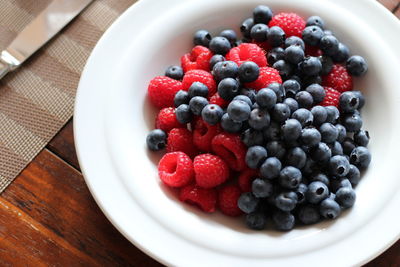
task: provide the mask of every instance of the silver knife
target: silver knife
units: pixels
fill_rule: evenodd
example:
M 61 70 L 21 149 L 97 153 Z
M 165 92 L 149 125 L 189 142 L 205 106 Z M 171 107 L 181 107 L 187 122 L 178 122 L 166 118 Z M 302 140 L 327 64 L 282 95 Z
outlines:
M 41 12 L 34 20 L 23 29 L 6 49 L 1 52 L 0 57 L 0 79 L 5 76 L 8 72 L 17 68 L 26 60 L 53 37 L 88 5 L 94 0 L 53 0 L 46 9 Z

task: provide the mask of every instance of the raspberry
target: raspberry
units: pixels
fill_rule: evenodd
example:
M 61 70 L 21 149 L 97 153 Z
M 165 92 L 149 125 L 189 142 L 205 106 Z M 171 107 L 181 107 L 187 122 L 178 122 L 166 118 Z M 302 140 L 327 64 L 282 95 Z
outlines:
M 228 60 L 233 61 L 239 65 L 240 66 L 243 62 L 248 61 L 252 61 L 256 63 L 259 67 L 263 67 L 267 66 L 267 62 L 265 54 L 262 48 L 260 48 L 257 44 L 251 43 L 243 43 L 238 46 L 231 49 L 226 56 L 227 61 Z
M 161 159 L 158 166 L 158 173 L 161 180 L 167 185 L 171 187 L 180 187 L 184 186 L 188 184 L 193 180 L 194 176 L 194 172 L 192 160 L 185 153 L 181 152 L 172 152 L 164 155 Z
M 334 106 L 338 107 L 339 103 L 339 100 L 341 93 L 334 89 L 330 87 L 325 87 L 324 85 L 324 88 L 326 95 L 322 102 L 321 101 L 320 105 L 325 106 Z
M 227 101 L 220 97 L 218 93 L 215 93 L 214 95 L 210 97 L 209 102 L 209 104 L 215 104 L 221 107 L 222 108 L 226 108 L 228 106 L 229 102 L 230 101 Z
M 191 157 L 194 157 L 197 153 L 198 152 L 196 147 L 194 146 L 193 141 L 192 134 L 188 129 L 184 128 L 174 128 L 169 132 L 167 140 L 167 146 L 166 148 L 167 152 L 172 152 L 179 151 L 183 152 Z
M 253 82 L 245 84 L 246 88 L 251 88 L 257 90 L 257 91 L 268 86 L 271 83 L 277 82 L 278 83 L 282 83 L 282 80 L 280 76 L 278 71 L 276 69 L 269 67 L 261 67 L 259 76 L 257 80 Z
M 211 125 L 210 125 L 206 123 L 200 118 L 195 123 L 194 129 L 193 132 L 193 141 L 197 148 L 202 151 L 207 152 L 211 151 L 211 143 L 213 138 L 222 131 L 220 125 L 221 124 Z
M 228 164 L 231 169 L 236 171 L 240 171 L 244 169 L 246 165 L 245 160 L 246 153 L 247 149 L 243 142 L 241 140 L 239 135 L 227 133 L 221 133 L 217 135 L 212 139 L 212 148 L 213 152 L 223 158 Z
M 271 51 L 272 47 L 267 41 L 265 42 L 257 42 L 253 40 L 252 43 L 254 43 L 258 45 L 259 47 L 263 49 L 264 54 L 267 54 L 269 51 L 270 49 Z M 268 63 L 265 64 L 268 65 Z
M 323 52 L 318 48 L 320 47 L 315 46 L 305 45 L 305 55 L 310 56 L 318 57 L 323 55 Z
M 191 205 L 197 206 L 198 207 L 205 212 L 209 212 L 210 213 L 215 211 L 215 207 L 217 202 L 217 193 L 215 189 L 209 189 L 201 188 L 193 184 L 184 187 L 180 190 L 179 197 L 180 201 L 185 202 Z
M 303 18 L 298 15 L 294 13 L 278 13 L 278 14 L 274 16 L 271 20 L 268 25 L 270 27 L 274 26 L 278 26 L 284 30 L 286 37 L 295 36 L 302 37 L 302 31 L 305 29 L 306 23 Z
M 329 87 L 331 87 L 336 90 L 340 92 L 343 92 L 352 90 L 353 86 L 352 78 L 349 74 L 344 66 L 337 64 L 335 64 L 329 74 L 325 76 L 323 76 L 322 85 Z
M 241 192 L 240 188 L 236 185 L 229 185 L 222 187 L 218 192 L 218 204 L 219 208 L 223 214 L 234 217 L 239 216 L 244 213 L 238 208 L 237 202 L 241 194 Z
M 181 82 L 166 76 L 157 76 L 151 80 L 148 86 L 148 95 L 151 103 L 156 107 L 160 109 L 162 108 L 174 106 L 174 98 L 177 91 L 182 90 L 182 84 Z
M 195 174 L 195 178 L 197 185 L 203 188 L 212 188 L 217 186 L 221 184 L 226 181 L 229 177 L 229 168 L 225 161 L 218 156 L 206 153 L 207 154 L 202 154 L 195 157 L 193 161 L 193 166 Z
M 161 109 L 157 116 L 155 128 L 160 129 L 167 133 L 172 129 L 175 128 L 181 128 L 186 126 L 182 124 L 177 121 L 175 112 L 175 108 L 171 107 L 167 107 L 169 108 L 165 108 Z
M 204 84 L 208 87 L 209 91 L 208 96 L 211 96 L 216 93 L 216 83 L 214 79 L 212 74 L 204 70 L 190 70 L 184 75 L 182 83 L 183 90 L 188 91 L 189 87 L 191 86 L 193 82 L 200 82 Z
M 185 72 L 196 69 L 201 69 L 206 71 L 210 71 L 210 66 L 209 62 L 211 58 L 213 55 L 211 51 L 207 48 L 203 46 L 198 45 L 193 48 L 191 52 L 186 54 L 181 57 L 181 64 L 184 71 Z
M 243 171 L 239 174 L 238 181 L 239 186 L 243 193 L 244 192 L 251 192 L 252 190 L 252 182 L 258 177 L 258 173 L 257 170 L 251 169 L 247 169 Z

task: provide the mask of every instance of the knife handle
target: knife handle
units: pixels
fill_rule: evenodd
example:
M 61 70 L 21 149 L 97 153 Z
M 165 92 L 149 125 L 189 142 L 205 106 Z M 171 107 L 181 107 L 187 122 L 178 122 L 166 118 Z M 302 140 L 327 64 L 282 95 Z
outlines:
M 0 58 L 0 79 L 1 79 L 11 70 L 11 66 Z

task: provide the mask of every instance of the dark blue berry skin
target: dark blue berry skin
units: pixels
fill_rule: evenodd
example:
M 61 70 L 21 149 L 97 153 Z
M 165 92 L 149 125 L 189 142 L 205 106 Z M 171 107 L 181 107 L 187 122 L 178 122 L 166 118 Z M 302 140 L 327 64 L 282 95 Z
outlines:
M 264 5 L 258 5 L 253 11 L 253 18 L 255 23 L 259 23 L 268 24 L 271 19 L 273 15 L 273 13 L 269 7 Z
M 364 169 L 368 167 L 371 161 L 371 155 L 368 149 L 362 146 L 357 146 L 359 147 L 354 148 L 350 155 L 350 163 L 356 166 L 360 169 Z
M 285 60 L 290 63 L 295 64 L 297 64 L 301 62 L 304 58 L 305 54 L 304 55 L 304 50 L 300 47 L 302 46 L 295 45 L 291 45 L 285 49 Z
M 208 103 L 207 99 L 204 97 L 198 96 L 196 96 L 190 99 L 192 100 L 189 101 L 189 105 L 191 112 L 195 115 L 201 115 L 201 113 L 203 109 Z
M 319 143 L 319 144 L 315 146 L 310 149 L 310 155 L 311 159 L 317 162 L 323 163 L 328 162 L 331 157 L 332 156 L 331 151 L 328 145 L 322 142 Z
M 301 90 L 301 86 L 299 82 L 295 80 L 291 79 L 289 79 L 284 82 L 283 82 L 282 86 L 285 91 L 286 96 L 289 97 L 295 97 L 296 94 Z
M 330 159 L 328 167 L 329 169 L 330 174 L 331 174 L 336 177 L 343 177 L 347 175 L 349 171 L 350 165 L 350 164 L 346 157 L 339 155 L 335 155 Z
M 297 202 L 299 204 L 301 204 L 305 202 L 305 194 L 308 189 L 307 185 L 303 183 L 300 183 L 297 189 L 295 189 L 295 192 L 297 196 L 298 201 L 297 199 Z
M 331 57 L 334 62 L 338 63 L 346 61 L 349 57 L 349 52 L 350 54 L 348 47 L 342 43 L 339 43 L 338 48 L 338 50 L 336 54 L 332 55 L 332 57 Z
M 343 155 L 343 149 L 341 144 L 337 141 L 336 141 L 333 143 L 327 145 L 330 147 L 332 154 L 332 156 L 341 155 Z
M 264 143 L 263 133 L 261 131 L 255 130 L 251 128 L 249 128 L 242 132 L 242 140 L 244 144 L 248 147 L 256 145 L 263 145 Z
M 269 156 L 278 158 L 279 160 L 283 160 L 286 154 L 286 149 L 284 143 L 281 141 L 269 141 L 266 145 L 267 150 L 269 154 Z
M 296 207 L 297 203 L 297 195 L 296 193 L 292 191 L 287 191 L 289 192 L 285 192 L 278 194 L 275 198 L 275 206 L 279 209 L 283 211 L 287 211 L 287 212 L 292 210 Z
M 302 144 L 308 147 L 312 147 L 320 143 L 321 141 L 321 135 L 319 131 L 317 129 L 313 128 L 306 128 L 302 130 L 301 136 L 301 140 Z
M 319 170 L 319 164 L 317 163 L 309 157 L 307 157 L 306 163 L 302 170 L 302 173 L 307 176 L 311 175 L 318 167 Z
M 348 138 L 350 137 L 345 137 L 345 138 L 341 144 L 342 144 L 344 154 L 350 156 L 351 153 L 356 146 L 353 140 L 354 139 Z
M 166 69 L 165 76 L 166 76 L 176 80 L 182 80 L 184 73 L 183 74 L 183 69 L 179 66 L 170 66 Z
M 228 112 L 230 118 L 236 121 L 242 122 L 249 119 L 250 114 L 251 110 L 249 106 L 245 101 L 239 100 L 235 100 L 230 103 L 227 108 L 227 114 Z
M 316 26 L 312 25 L 314 26 L 308 26 L 303 30 L 302 34 L 302 38 L 306 45 L 307 44 L 312 46 L 316 46 L 319 44 L 320 40 L 324 35 L 324 33 L 322 29 L 320 27 Z
M 285 121 L 281 129 L 282 135 L 284 140 L 288 141 L 292 141 L 297 140 L 300 136 L 302 132 L 302 127 L 299 121 L 295 119 L 289 119 Z
M 251 61 L 245 61 L 247 62 L 243 62 L 239 68 L 238 72 L 239 80 L 243 83 L 251 82 L 257 80 L 257 79 L 259 75 L 259 68 L 257 64 Z
M 349 58 L 346 63 L 346 68 L 349 73 L 354 76 L 360 76 L 364 75 L 367 71 L 368 70 L 368 66 L 364 58 L 360 56 L 356 55 L 354 55 Z
M 285 40 L 284 47 L 287 48 L 292 45 L 299 46 L 303 50 L 305 49 L 305 45 L 302 39 L 296 36 L 290 36 Z
M 306 87 L 312 84 L 320 84 L 322 83 L 322 79 L 321 76 L 317 75 L 313 76 L 303 76 L 303 80 L 302 81 L 304 86 Z
M 302 175 L 301 171 L 297 168 L 292 166 L 285 166 L 281 171 L 279 175 L 278 181 L 281 186 L 288 189 L 293 189 L 297 188 L 300 183 L 302 179 Z
M 232 44 L 234 44 L 237 40 L 237 35 L 235 31 L 231 29 L 225 29 L 227 30 L 223 30 L 219 35 L 219 36 L 224 37 Z
M 268 197 L 272 195 L 274 190 L 273 185 L 269 180 L 266 180 L 258 178 L 252 181 L 252 191 L 255 196 L 259 198 L 263 198 Z
M 189 105 L 187 104 L 182 104 L 178 106 L 175 111 L 176 117 L 179 123 L 184 124 L 186 124 L 192 121 L 192 117 L 193 117 L 191 109 Z M 193 106 L 193 103 L 192 104 Z
M 289 106 L 291 113 L 292 113 L 298 109 L 299 107 L 298 103 L 295 99 L 288 97 L 289 98 L 284 98 L 286 99 L 282 102 L 285 104 Z
M 239 197 L 238 201 L 238 205 L 239 209 L 248 214 L 254 212 L 256 209 L 258 205 L 259 201 L 259 199 L 254 196 L 251 192 L 246 192 L 248 193 L 244 193 Z
M 334 106 L 326 106 L 325 108 L 327 112 L 327 117 L 326 122 L 333 123 L 331 124 L 335 124 L 339 118 L 340 114 L 339 110 Z
M 285 37 L 285 33 L 281 28 L 277 26 L 274 26 L 270 28 L 267 36 L 267 39 L 269 43 L 272 47 L 276 47 L 281 45 L 284 43 Z
M 278 158 L 274 157 L 269 157 L 271 158 L 267 158 L 261 166 L 260 169 L 260 176 L 263 178 L 268 179 L 272 179 L 277 178 L 280 174 L 280 173 L 282 166 L 281 162 Z
M 283 48 L 279 47 L 275 47 L 268 52 L 267 57 L 268 64 L 271 66 L 276 62 L 279 60 L 283 60 L 284 58 L 285 53 L 284 52 L 285 50 Z
M 212 70 L 214 78 L 218 81 L 220 81 L 224 79 L 225 78 L 235 78 L 238 76 L 238 72 L 239 70 L 238 66 L 235 62 L 231 61 L 223 61 L 215 64 Z
M 223 112 L 222 108 L 215 104 L 207 104 L 203 109 L 201 113 L 202 117 L 203 120 L 207 123 L 211 125 L 214 125 L 220 122 L 222 116 L 224 112 Z
M 256 95 L 256 102 L 261 108 L 265 108 L 270 109 L 274 107 L 277 101 L 277 97 L 275 93 L 275 92 L 270 89 L 266 88 L 259 90 Z
M 253 212 L 246 215 L 245 220 L 246 225 L 251 229 L 256 230 L 261 230 L 265 229 L 267 218 L 265 214 L 261 212 Z
M 300 62 L 299 66 L 300 70 L 304 75 L 309 76 L 315 76 L 321 73 L 322 67 L 321 60 L 320 62 L 319 58 L 311 56 L 307 56 L 305 59 Z
M 159 129 L 154 129 L 147 135 L 146 139 L 146 143 L 148 148 L 153 151 L 157 151 L 162 149 L 165 147 L 166 143 L 166 138 L 167 138 L 166 134 L 163 130 Z
M 340 206 L 344 208 L 349 208 L 353 206 L 355 202 L 356 198 L 356 194 L 355 192 L 352 188 L 346 187 L 342 187 L 337 190 L 335 199 L 337 203 L 339 203 Z
M 344 141 L 347 135 L 347 133 L 346 129 L 343 125 L 339 124 L 336 124 L 335 126 L 338 130 L 338 134 L 337 141 L 341 143 Z
M 265 160 L 266 159 L 268 155 L 267 151 L 264 147 L 260 146 L 253 146 L 248 148 L 245 158 L 246 163 L 248 167 L 254 169 L 258 169 Z
M 362 126 L 363 122 L 361 117 L 359 114 L 353 113 L 354 114 L 349 114 L 344 116 L 342 122 L 343 126 L 346 128 L 347 132 L 356 132 L 360 130 Z
M 175 95 L 174 100 L 174 104 L 176 108 L 182 104 L 188 104 L 190 100 L 190 98 L 188 92 L 183 90 L 179 90 Z
M 225 55 L 231 48 L 231 44 L 227 38 L 219 36 L 212 38 L 209 44 L 209 48 L 214 54 L 218 54 Z
M 261 130 L 269 126 L 270 122 L 270 117 L 269 113 L 266 109 L 262 109 L 256 108 L 251 111 L 250 116 L 248 122 L 251 128 L 255 129 L 256 130 Z
M 251 39 L 253 39 L 258 42 L 264 42 L 267 40 L 267 36 L 269 29 L 269 28 L 267 25 L 259 23 L 260 24 L 256 24 L 251 28 L 250 35 Z
M 209 32 L 205 30 L 198 30 L 194 35 L 193 41 L 194 45 L 201 45 L 207 47 L 209 47 L 209 44 L 212 38 Z
M 214 67 L 217 63 L 226 61 L 225 57 L 221 55 L 217 55 L 219 54 L 212 56 L 210 60 L 210 68 L 212 71 Z
M 282 231 L 288 231 L 292 229 L 294 227 L 295 223 L 295 219 L 294 215 L 289 212 L 285 212 L 279 210 L 274 212 L 272 218 L 274 223 L 277 230 Z
M 329 197 L 329 190 L 327 186 L 323 183 L 319 181 L 312 181 L 308 186 L 308 190 L 306 193 L 306 198 L 309 203 L 313 204 L 317 204 L 321 202 L 323 200 Z
M 353 137 L 354 141 L 358 146 L 362 146 L 366 147 L 368 145 L 370 137 L 368 131 L 361 130 L 357 132 L 355 132 Z
M 337 53 L 337 52 L 339 48 L 339 42 L 335 36 L 331 35 L 325 35 L 321 38 L 319 46 L 325 55 L 331 56 Z
M 333 62 L 331 58 L 329 56 L 323 55 L 324 56 L 320 56 L 319 59 L 321 63 L 322 68 L 321 69 L 321 75 L 326 75 L 331 71 L 333 66 Z
M 304 108 L 301 108 L 297 110 L 292 114 L 291 118 L 298 120 L 301 124 L 303 128 L 304 127 L 312 125 L 314 119 L 312 113 L 308 110 Z
M 275 121 L 279 122 L 283 122 L 290 117 L 290 108 L 285 104 L 281 103 L 277 103 L 272 110 L 272 117 Z
M 253 18 L 246 18 L 248 19 L 244 20 L 240 28 L 241 33 L 242 33 L 245 38 L 251 38 L 250 33 L 251 29 L 254 25 L 254 21 Z
M 301 91 L 297 93 L 295 97 L 296 101 L 297 101 L 300 108 L 304 108 L 308 109 L 311 108 L 314 102 L 313 97 L 309 92 L 305 91 Z
M 336 192 L 341 188 L 343 187 L 347 187 L 352 188 L 351 182 L 346 178 L 341 178 L 337 179 L 332 179 L 331 186 L 330 185 L 331 191 Z
M 242 127 L 242 122 L 238 122 L 231 119 L 227 113 L 224 113 L 221 119 L 221 126 L 224 130 L 225 131 L 231 133 L 239 133 Z
M 318 181 L 323 183 L 327 186 L 331 185 L 330 184 L 330 181 L 328 177 L 323 173 L 317 173 L 313 175 L 312 174 L 311 181 L 311 182 Z
M 361 110 L 365 103 L 365 98 L 363 94 L 359 91 L 353 91 L 354 95 L 355 93 L 356 95 L 357 96 L 359 100 L 359 104 L 358 109 Z
M 285 97 L 285 93 L 281 84 L 277 83 L 271 83 L 266 87 L 274 91 L 277 97 L 277 103 L 280 102 L 278 103 L 282 102 Z
M 325 23 L 323 19 L 321 17 L 317 16 L 313 15 L 315 16 L 311 16 L 307 19 L 306 24 L 306 26 L 317 26 L 321 28 L 322 29 L 324 29 L 325 25 Z
M 276 141 L 281 139 L 281 126 L 277 122 L 271 121 L 271 122 L 268 128 L 264 129 L 263 133 L 266 140 L 269 141 Z
M 286 61 L 281 59 L 281 60 L 276 61 L 272 66 L 277 70 L 278 70 L 281 77 L 285 79 L 291 76 L 293 72 L 293 65 Z
M 333 124 L 329 123 L 323 123 L 319 128 L 319 130 L 321 134 L 321 138 L 322 142 L 328 143 L 332 143 L 336 141 L 338 136 L 338 130 Z
M 304 150 L 299 147 L 294 147 L 289 150 L 286 155 L 286 164 L 290 166 L 297 167 L 295 168 L 301 169 L 305 166 L 307 157 L 305 152 L 304 151 Z
M 353 187 L 357 185 L 359 182 L 361 178 L 361 175 L 359 169 L 354 165 L 350 164 L 349 171 L 347 175 L 347 177 L 351 183 Z
M 248 97 L 252 102 L 253 103 L 255 103 L 256 99 L 256 94 L 255 90 L 251 89 L 243 88 L 241 88 L 239 93 L 241 94 L 239 95 L 243 95 Z
M 233 99 L 234 97 L 238 95 L 240 90 L 239 83 L 236 79 L 230 78 L 225 78 L 219 82 L 217 89 L 219 96 L 225 100 L 229 101 Z
M 253 104 L 250 98 L 244 95 L 238 95 L 234 97 L 233 100 L 241 100 L 245 102 L 250 106 L 248 107 L 252 107 L 253 105 Z
M 335 200 L 328 198 L 320 202 L 319 209 L 321 216 L 327 219 L 334 219 L 338 217 L 340 215 L 341 209 L 339 205 Z
M 339 106 L 342 112 L 349 113 L 351 113 L 358 109 L 359 103 L 359 99 L 356 94 L 355 94 L 351 91 L 346 91 L 348 92 L 344 92 L 340 95 L 339 102 Z
M 314 224 L 320 221 L 320 215 L 318 210 L 314 205 L 310 205 L 308 204 L 299 208 L 298 214 L 298 218 L 300 222 L 307 225 Z
M 207 97 L 209 91 L 207 86 L 200 82 L 193 82 L 191 86 L 190 86 L 188 90 L 189 96 L 191 98 L 195 97 L 193 96 L 198 96 Z
M 311 112 L 313 116 L 313 124 L 314 126 L 318 126 L 322 124 L 326 121 L 327 117 L 327 113 L 325 108 L 322 106 L 314 106 L 313 108 L 312 106 Z

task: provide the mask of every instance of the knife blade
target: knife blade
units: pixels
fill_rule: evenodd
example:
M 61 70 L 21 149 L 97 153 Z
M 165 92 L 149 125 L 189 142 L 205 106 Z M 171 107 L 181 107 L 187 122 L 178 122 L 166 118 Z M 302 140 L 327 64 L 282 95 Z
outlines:
M 8 72 L 17 68 L 33 54 L 50 40 L 88 5 L 94 0 L 53 0 L 39 15 L 22 30 L 6 49 L 1 52 L 0 57 L 0 79 L 5 76 Z

